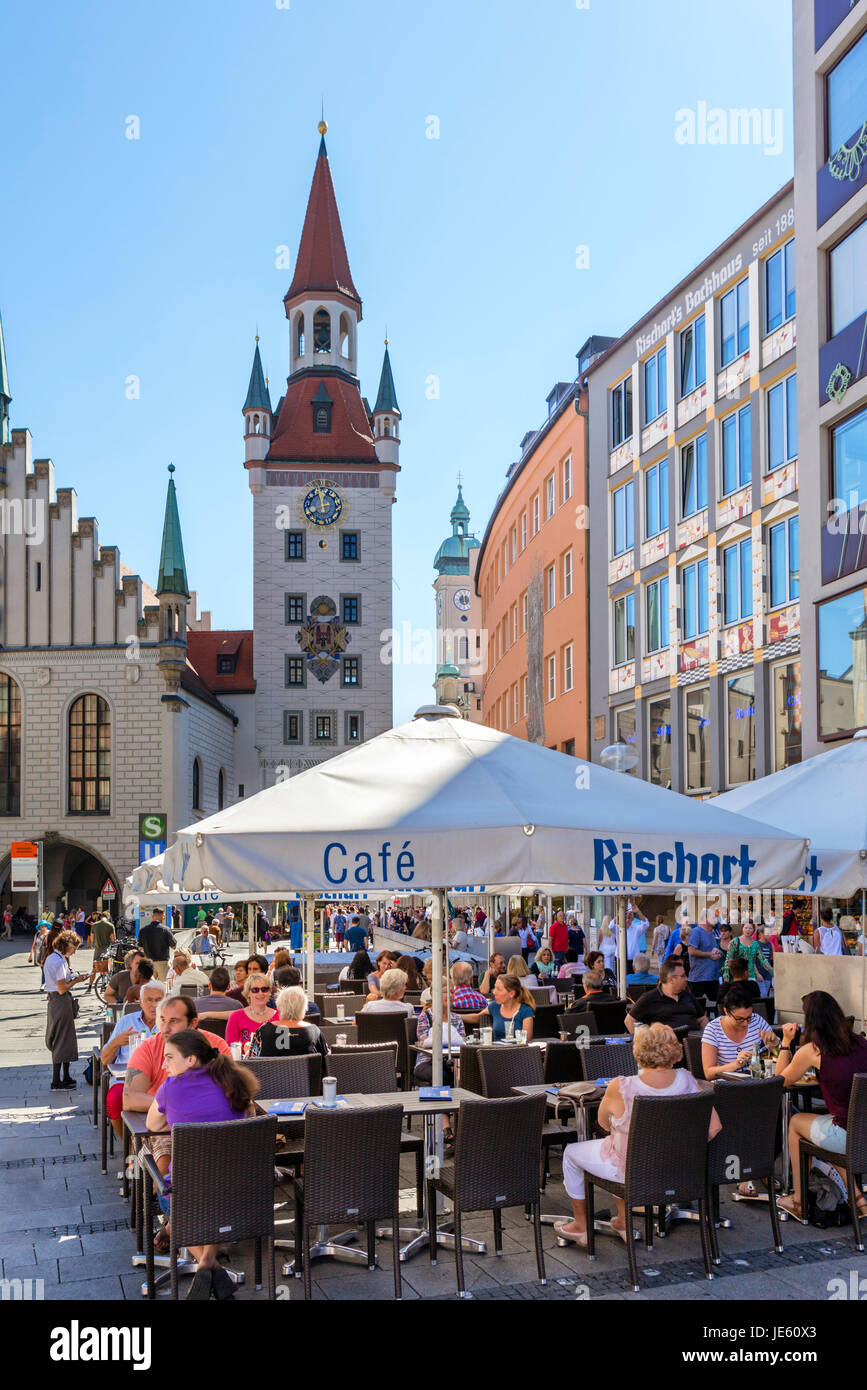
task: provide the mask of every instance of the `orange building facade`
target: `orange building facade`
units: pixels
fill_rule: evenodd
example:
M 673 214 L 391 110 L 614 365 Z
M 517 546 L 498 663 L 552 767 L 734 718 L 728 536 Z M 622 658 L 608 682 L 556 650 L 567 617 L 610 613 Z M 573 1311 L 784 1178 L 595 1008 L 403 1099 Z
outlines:
M 524 436 L 521 458 L 509 468 L 506 482 L 487 525 L 476 569 L 476 585 L 488 647 L 483 696 L 483 723 L 513 735 L 582 758 L 588 757 L 588 514 L 586 408 L 577 383 L 558 383 L 548 397 L 548 417 L 540 428 Z

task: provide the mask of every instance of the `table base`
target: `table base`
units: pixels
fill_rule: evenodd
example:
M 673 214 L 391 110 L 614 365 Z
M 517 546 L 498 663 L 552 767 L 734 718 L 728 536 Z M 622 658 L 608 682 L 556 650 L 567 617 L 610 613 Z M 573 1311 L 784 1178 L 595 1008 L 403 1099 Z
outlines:
M 430 1242 L 429 1229 L 425 1226 L 419 1227 L 399 1228 L 399 1237 L 404 1243 L 399 1247 L 400 1261 L 404 1262 L 423 1250 L 429 1250 Z M 454 1222 L 446 1221 L 438 1225 L 436 1243 L 438 1247 L 455 1250 Z M 461 1241 L 461 1249 L 468 1253 L 487 1254 L 487 1243 L 463 1235 Z M 377 1226 L 376 1233 L 378 1238 L 390 1238 L 392 1234 L 392 1226 Z
M 344 1242 L 358 1241 L 358 1229 L 347 1230 L 331 1238 L 326 1235 L 326 1227 L 320 1226 L 318 1239 L 309 1247 L 309 1258 L 330 1257 L 353 1263 L 358 1263 L 369 1267 L 368 1258 L 366 1250 L 353 1248 Z M 283 1263 L 282 1270 L 284 1276 L 293 1275 L 300 1280 L 302 1271 L 295 1269 L 295 1259 Z M 295 1241 L 275 1240 L 275 1249 L 295 1250 Z
M 171 1278 L 170 1263 L 170 1255 L 154 1255 L 153 1260 L 154 1267 L 163 1271 L 154 1278 L 154 1291 L 169 1284 Z M 184 1247 L 179 1252 L 176 1265 L 178 1277 L 195 1275 L 198 1267 L 197 1261 L 191 1257 L 188 1250 Z M 223 1267 L 235 1285 L 239 1285 L 245 1282 L 244 1272 L 232 1270 L 224 1265 Z M 132 1256 L 132 1264 L 134 1268 L 146 1267 L 147 1258 L 145 1254 L 141 1253 Z M 141 1285 L 141 1295 L 146 1298 L 148 1293 L 147 1283 Z

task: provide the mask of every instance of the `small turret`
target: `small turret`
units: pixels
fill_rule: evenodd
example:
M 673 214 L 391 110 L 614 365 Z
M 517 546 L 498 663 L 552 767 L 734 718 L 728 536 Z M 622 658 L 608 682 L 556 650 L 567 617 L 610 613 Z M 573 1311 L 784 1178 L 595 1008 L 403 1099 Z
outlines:
M 374 445 L 378 459 L 383 463 L 398 464 L 400 443 L 399 428 L 401 414 L 397 401 L 388 348 L 388 340 L 386 337 L 384 355 L 378 392 L 372 415 L 373 421 Z
M 251 375 L 246 399 L 243 408 L 245 423 L 245 458 L 247 462 L 264 460 L 270 446 L 273 414 L 270 399 L 268 384 L 263 372 L 259 348 L 259 339 L 257 334 Z
M 158 580 L 156 590 L 160 608 L 160 651 L 159 666 L 170 692 L 177 691 L 187 661 L 186 630 L 187 604 L 190 598 L 186 574 L 184 553 L 173 473 L 174 465 L 170 464 Z

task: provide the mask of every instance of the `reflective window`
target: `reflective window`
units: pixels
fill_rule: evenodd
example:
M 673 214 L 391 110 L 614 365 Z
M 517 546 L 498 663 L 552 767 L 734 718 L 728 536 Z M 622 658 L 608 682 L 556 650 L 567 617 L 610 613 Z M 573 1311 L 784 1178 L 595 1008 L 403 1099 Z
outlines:
M 653 784 L 671 788 L 671 748 L 672 740 L 671 717 L 671 700 L 669 696 L 650 702 L 648 711 L 649 725 L 649 779 Z
M 748 405 L 726 417 L 721 423 L 722 481 L 722 493 L 725 497 L 751 481 L 751 415 L 750 406 Z
M 797 457 L 797 419 L 796 374 L 770 388 L 767 395 L 768 463 L 768 471 L 772 471 Z
M 794 238 L 773 255 L 768 258 L 765 264 L 765 332 L 770 333 L 795 315 L 796 294 L 795 289 Z
M 683 398 L 706 381 L 705 315 L 701 313 L 697 319 L 680 333 L 680 394 Z
M 684 692 L 686 751 L 686 789 L 690 791 L 710 790 L 711 781 L 710 694 L 708 686 L 696 689 L 688 689 Z
M 726 366 L 749 349 L 749 305 L 748 282 L 745 278 L 734 288 L 722 297 L 720 303 L 721 365 Z
M 826 736 L 853 731 L 867 724 L 867 589 L 861 589 L 818 605 L 819 689 L 819 733 Z
M 867 310 L 867 221 L 866 219 L 830 252 L 829 261 L 830 266 L 831 336 L 835 336 Z
M 799 763 L 802 756 L 801 747 L 801 672 L 800 661 L 777 664 L 772 671 L 773 728 L 774 748 L 774 771 Z
M 843 144 L 851 144 L 853 137 L 858 135 L 867 117 L 867 32 L 859 39 L 827 75 L 827 158 L 831 157 Z
M 739 673 L 726 681 L 727 721 L 728 782 L 731 787 L 754 779 L 756 774 L 756 730 L 755 679 L 753 671 Z
M 703 434 L 684 446 L 681 451 L 681 516 L 685 518 L 707 507 L 707 436 Z

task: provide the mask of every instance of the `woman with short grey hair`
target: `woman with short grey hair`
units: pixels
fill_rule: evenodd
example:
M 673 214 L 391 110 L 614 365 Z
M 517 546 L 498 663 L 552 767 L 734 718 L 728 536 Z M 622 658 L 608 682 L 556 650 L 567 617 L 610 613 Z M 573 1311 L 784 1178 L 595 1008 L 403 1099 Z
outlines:
M 289 986 L 279 991 L 276 1000 L 277 1017 L 260 1026 L 253 1036 L 248 1056 L 277 1057 L 291 1055 L 319 1054 L 324 1060 L 328 1054 L 328 1048 L 318 1027 L 305 1021 L 309 998 L 300 986 Z
M 393 968 L 385 971 L 379 982 L 379 997 L 366 1002 L 361 1012 L 374 1013 L 404 1013 L 411 1017 L 416 1013 L 413 1005 L 404 1003 L 403 998 L 408 982 L 407 974 L 402 970 Z

